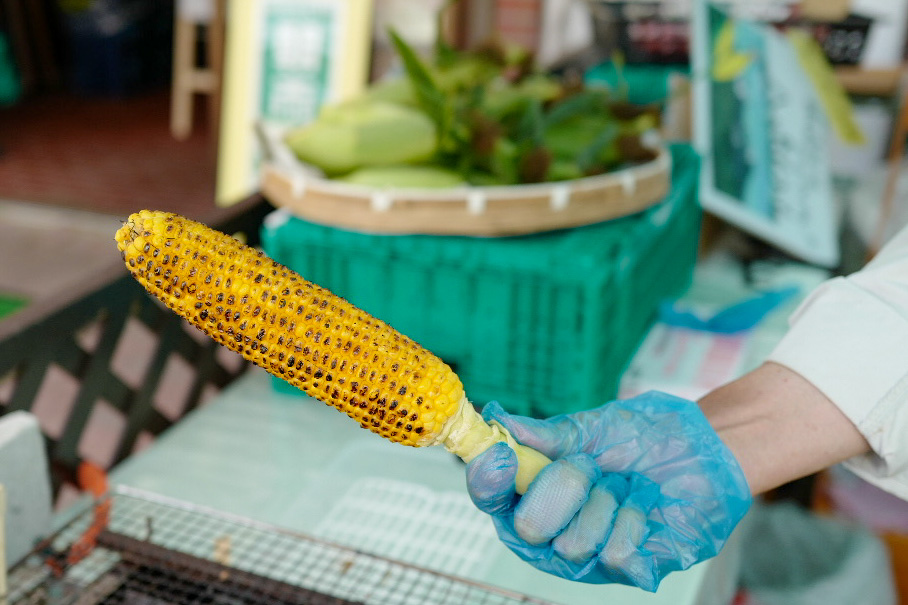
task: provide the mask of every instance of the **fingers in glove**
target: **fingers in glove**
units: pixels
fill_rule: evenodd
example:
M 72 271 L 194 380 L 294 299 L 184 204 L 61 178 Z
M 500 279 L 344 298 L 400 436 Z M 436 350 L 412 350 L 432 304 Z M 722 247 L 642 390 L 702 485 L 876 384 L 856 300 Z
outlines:
M 583 566 L 597 555 L 605 545 L 613 526 L 618 508 L 627 496 L 628 482 L 623 476 L 616 474 L 608 474 L 597 481 L 591 490 L 588 499 L 561 534 L 553 539 L 554 551 L 564 559 Z
M 492 516 L 506 515 L 512 511 L 518 498 L 515 488 L 515 482 L 517 471 L 517 457 L 513 450 L 506 443 L 497 443 L 468 463 L 466 471 L 468 493 L 478 509 Z
M 600 477 L 600 472 L 593 458 L 586 454 L 575 454 L 555 461 L 544 468 L 530 485 L 527 491 L 517 504 L 514 516 L 514 524 L 517 534 L 530 545 L 538 545 L 550 541 L 564 529 L 588 499 L 591 488 Z
M 612 532 L 599 556 L 601 564 L 607 571 L 612 580 L 619 583 L 636 586 L 652 591 L 657 585 L 655 564 L 652 557 L 643 552 L 641 548 L 646 536 L 646 518 L 643 512 L 633 507 L 626 506 L 618 510 Z
M 490 423 L 496 423 L 506 429 L 517 442 L 532 448 L 542 453 L 551 459 L 560 458 L 580 451 L 580 427 L 566 416 L 560 416 L 544 420 L 512 415 L 506 412 L 499 403 L 493 401 L 484 406 L 482 413 L 483 418 Z
M 655 591 L 660 579 L 654 558 L 643 546 L 648 537 L 649 531 L 647 524 L 649 512 L 657 503 L 659 496 L 659 486 L 639 475 L 631 475 L 628 490 L 628 496 L 617 512 L 612 530 L 599 556 L 600 563 L 614 581 L 624 584 L 634 585 L 649 591 Z

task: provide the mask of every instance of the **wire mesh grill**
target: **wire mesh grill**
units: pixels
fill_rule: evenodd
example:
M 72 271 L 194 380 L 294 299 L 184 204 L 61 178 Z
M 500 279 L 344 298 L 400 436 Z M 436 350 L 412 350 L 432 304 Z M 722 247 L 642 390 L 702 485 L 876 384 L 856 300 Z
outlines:
M 8 600 L 9 604 L 84 605 L 102 604 L 173 605 L 207 604 L 212 605 L 412 605 L 428 603 L 443 605 L 550 605 L 544 601 L 403 563 L 268 525 L 127 488 L 118 488 L 103 506 L 90 506 L 10 572 Z

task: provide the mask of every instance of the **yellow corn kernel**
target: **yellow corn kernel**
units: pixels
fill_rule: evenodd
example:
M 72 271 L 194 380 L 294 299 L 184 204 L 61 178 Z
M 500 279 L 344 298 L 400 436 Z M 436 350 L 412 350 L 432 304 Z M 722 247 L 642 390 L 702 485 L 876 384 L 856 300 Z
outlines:
M 312 396 L 344 412 L 365 427 L 395 442 L 413 446 L 441 444 L 468 461 L 496 441 L 507 440 L 520 451 L 505 432 L 484 422 L 466 398 L 461 381 L 443 361 L 385 323 L 369 315 L 329 291 L 306 280 L 293 271 L 227 235 L 180 216 L 163 212 L 143 210 L 130 216 L 114 237 L 129 271 L 149 291 L 174 311 L 217 341 Z M 522 463 L 527 454 L 521 453 L 521 463 L 533 476 L 548 460 L 543 457 L 530 467 Z

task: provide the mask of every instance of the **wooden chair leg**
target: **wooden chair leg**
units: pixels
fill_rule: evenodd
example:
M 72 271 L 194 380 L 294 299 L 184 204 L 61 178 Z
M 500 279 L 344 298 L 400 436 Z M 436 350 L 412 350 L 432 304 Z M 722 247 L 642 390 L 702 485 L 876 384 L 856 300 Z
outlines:
M 216 148 L 220 124 L 220 112 L 221 108 L 223 67 L 225 42 L 226 0 L 214 0 L 215 11 L 212 20 L 208 26 L 207 53 L 208 69 L 212 75 L 212 88 L 208 97 L 209 108 L 210 135 L 215 142 Z
M 55 88 L 61 83 L 61 73 L 54 54 L 54 49 L 49 28 L 50 21 L 43 2 L 25 2 L 25 8 L 29 13 L 28 19 L 30 23 L 35 49 L 36 62 L 39 66 L 41 75 L 40 79 L 45 86 Z
M 193 123 L 193 102 L 195 93 L 208 95 L 210 134 L 216 143 L 220 119 L 222 66 L 223 62 L 226 10 L 224 0 L 213 0 L 214 11 L 209 23 L 203 23 L 206 30 L 206 66 L 200 67 L 195 64 L 195 55 L 199 23 L 181 17 L 178 11 L 175 17 L 173 75 L 171 109 L 171 134 L 181 141 L 191 134 Z
M 193 95 L 192 80 L 195 62 L 196 24 L 182 19 L 177 14 L 174 24 L 174 41 L 172 87 L 171 96 L 171 120 L 170 127 L 172 136 L 180 140 L 186 139 L 190 135 L 192 127 Z

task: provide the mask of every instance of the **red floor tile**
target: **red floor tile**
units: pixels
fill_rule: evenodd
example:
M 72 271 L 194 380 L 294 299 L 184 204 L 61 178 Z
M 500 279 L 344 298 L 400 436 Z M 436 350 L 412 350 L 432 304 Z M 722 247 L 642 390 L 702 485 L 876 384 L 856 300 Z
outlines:
M 177 141 L 169 134 L 169 94 L 165 91 L 125 99 L 83 98 L 66 95 L 28 99 L 13 107 L 0 109 L 0 199 L 38 202 L 124 216 L 143 207 L 177 212 L 200 219 L 214 209 L 216 160 L 214 146 L 200 105 L 196 131 L 187 141 Z

